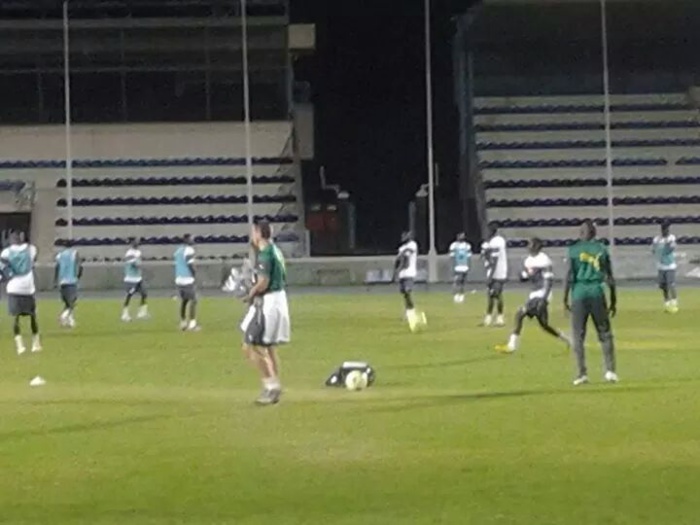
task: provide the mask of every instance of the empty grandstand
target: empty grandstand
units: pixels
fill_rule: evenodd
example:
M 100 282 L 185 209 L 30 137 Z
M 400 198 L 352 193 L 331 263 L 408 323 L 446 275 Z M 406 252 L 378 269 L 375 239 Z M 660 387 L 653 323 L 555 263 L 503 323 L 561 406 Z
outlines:
M 2 91 L 6 102 L 2 110 L 5 127 L 0 128 L 0 181 L 16 195 L 18 183 L 31 185 L 31 199 L 2 199 L 3 228 L 28 226 L 44 260 L 51 258 L 54 246 L 72 236 L 88 260 L 119 260 L 130 237 L 142 237 L 146 259 L 167 259 L 184 232 L 193 234 L 201 258 L 237 257 L 248 252 L 248 209 L 245 128 L 243 124 L 243 86 L 240 5 L 203 1 L 182 3 L 172 11 L 148 2 L 118 5 L 113 2 L 71 3 L 70 47 L 72 94 L 71 163 L 68 171 L 63 84 L 63 43 L 60 10 L 20 2 L 9 11 L 19 19 L 5 22 L 0 57 L 7 71 Z M 251 94 L 251 145 L 254 218 L 265 218 L 273 223 L 278 243 L 292 257 L 306 253 L 298 143 L 305 138 L 294 131 L 289 10 L 285 0 L 253 0 L 249 2 L 248 35 Z M 23 223 L 17 223 L 16 214 L 24 216 Z

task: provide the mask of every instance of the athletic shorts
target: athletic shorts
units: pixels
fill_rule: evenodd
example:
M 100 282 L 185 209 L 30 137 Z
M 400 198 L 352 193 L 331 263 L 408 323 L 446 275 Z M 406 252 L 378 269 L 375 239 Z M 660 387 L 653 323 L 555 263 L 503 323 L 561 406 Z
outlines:
M 20 316 L 35 315 L 36 311 L 36 303 L 34 295 L 22 295 L 8 294 L 8 308 L 10 316 Z
M 134 294 L 146 295 L 146 289 L 142 280 L 138 282 L 126 282 L 124 283 L 127 295 L 136 295 Z
M 548 301 L 540 297 L 530 298 L 526 303 L 523 308 L 525 315 L 529 318 L 534 318 L 541 317 L 544 313 L 545 317 L 548 312 Z
M 499 296 L 503 291 L 506 281 L 499 279 L 490 279 L 487 286 L 488 294 L 489 296 L 494 297 Z
M 187 285 L 178 285 L 177 287 L 179 296 L 181 300 L 186 301 L 193 301 L 197 299 L 197 296 L 195 284 L 191 284 Z
M 454 274 L 454 283 L 460 285 L 462 285 L 466 283 L 468 274 L 468 271 L 455 271 Z
M 665 288 L 670 287 L 675 285 L 676 277 L 676 270 L 658 270 L 658 284 L 660 288 Z
M 412 278 L 403 278 L 399 280 L 399 289 L 401 294 L 410 293 L 413 291 L 414 283 L 414 279 Z
M 274 346 L 289 343 L 291 336 L 289 310 L 285 291 L 269 292 L 256 300 L 249 308 L 240 326 L 246 344 L 257 346 Z
M 60 286 L 60 294 L 61 300 L 67 304 L 72 305 L 77 302 L 78 294 L 78 288 L 76 284 L 64 284 Z

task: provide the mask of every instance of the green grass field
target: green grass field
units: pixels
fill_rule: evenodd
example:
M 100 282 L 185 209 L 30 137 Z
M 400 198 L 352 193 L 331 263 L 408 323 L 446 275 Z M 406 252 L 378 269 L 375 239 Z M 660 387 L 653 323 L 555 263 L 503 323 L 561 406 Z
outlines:
M 259 389 L 257 377 L 240 355 L 237 326 L 243 307 L 232 299 L 203 299 L 201 310 L 202 333 L 179 333 L 176 328 L 176 303 L 165 299 L 152 302 L 153 320 L 121 324 L 119 300 L 85 300 L 79 305 L 77 330 L 70 332 L 57 328 L 58 302 L 41 303 L 45 351 L 39 355 L 15 356 L 7 317 L 3 317 L 0 362 L 0 522 L 56 524 L 355 524 L 598 525 L 602 524 L 699 524 L 700 448 L 700 355 L 698 318 L 700 290 L 683 290 L 679 315 L 661 314 L 658 292 L 622 290 L 619 316 L 615 324 L 621 384 L 603 385 L 600 352 L 593 333 L 588 347 L 592 385 L 572 388 L 573 360 L 559 343 L 544 336 L 533 322 L 526 326 L 520 353 L 508 356 L 496 355 L 491 346 L 504 342 L 509 329 L 477 328 L 485 299 L 471 294 L 464 305 L 454 305 L 446 294 L 417 294 L 418 303 L 428 314 L 429 330 L 412 336 L 401 322 L 400 298 L 394 294 L 292 296 L 294 342 L 283 353 L 285 394 L 279 406 L 263 408 L 252 406 Z M 377 386 L 359 393 L 323 388 L 326 376 L 345 359 L 368 359 L 378 370 Z M 511 313 L 524 294 L 511 293 L 506 306 Z M 48 385 L 30 389 L 29 380 L 40 373 Z M 556 301 L 555 324 L 566 326 Z

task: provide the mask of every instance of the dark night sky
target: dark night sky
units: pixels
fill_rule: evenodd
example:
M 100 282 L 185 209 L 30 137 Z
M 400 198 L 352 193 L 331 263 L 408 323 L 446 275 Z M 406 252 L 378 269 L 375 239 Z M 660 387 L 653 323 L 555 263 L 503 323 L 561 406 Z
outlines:
M 313 59 L 307 60 L 298 70 L 299 75 L 311 82 L 316 110 L 316 155 L 318 163 L 325 166 L 328 179 L 348 190 L 357 206 L 358 224 L 358 241 L 361 246 L 393 245 L 400 231 L 407 227 L 407 205 L 420 184 L 426 181 L 425 89 L 423 0 L 373 1 L 347 0 L 293 0 L 292 11 L 294 21 L 314 22 L 317 27 L 317 50 Z M 463 10 L 468 1 L 454 2 L 447 11 L 445 0 L 433 0 L 433 50 L 436 160 L 440 165 L 441 178 L 456 176 L 457 142 L 452 91 L 451 15 Z

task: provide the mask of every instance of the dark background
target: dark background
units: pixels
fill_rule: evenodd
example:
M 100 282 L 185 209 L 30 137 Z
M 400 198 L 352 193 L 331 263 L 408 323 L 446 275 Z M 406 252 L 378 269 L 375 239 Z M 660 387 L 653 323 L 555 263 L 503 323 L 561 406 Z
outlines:
M 423 0 L 394 1 L 382 0 L 366 1 L 292 0 L 292 19 L 296 22 L 314 22 L 317 29 L 317 49 L 313 57 L 298 61 L 296 71 L 297 79 L 310 81 L 316 112 L 316 167 L 325 166 L 328 182 L 339 185 L 350 194 L 357 207 L 357 239 L 359 247 L 371 251 L 386 251 L 398 241 L 401 231 L 408 226 L 408 204 L 421 184 L 427 182 L 426 119 Z M 457 120 L 453 94 L 451 41 L 454 25 L 451 17 L 473 2 L 433 0 L 432 39 L 433 43 L 434 141 L 441 191 L 456 187 L 457 169 Z

